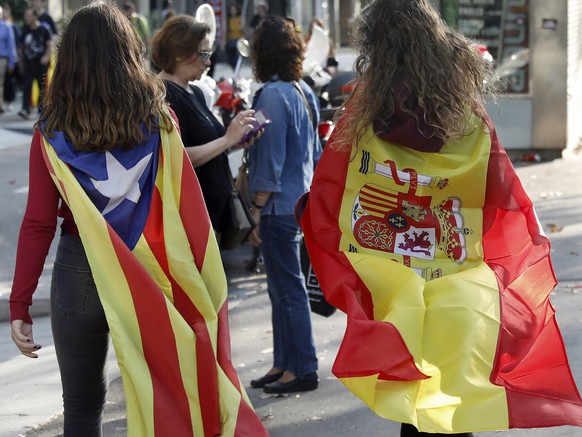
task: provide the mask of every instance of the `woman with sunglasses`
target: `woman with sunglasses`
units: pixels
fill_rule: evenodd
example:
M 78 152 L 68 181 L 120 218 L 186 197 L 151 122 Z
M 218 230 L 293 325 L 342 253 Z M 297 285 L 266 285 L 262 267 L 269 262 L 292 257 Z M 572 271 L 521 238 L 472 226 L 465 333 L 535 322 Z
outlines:
M 152 42 L 152 60 L 161 70 L 159 75 L 165 83 L 167 92 L 166 98 L 178 118 L 182 140 L 194 167 L 199 180 L 214 230 L 219 234 L 230 226 L 229 201 L 232 177 L 226 152 L 232 148 L 248 146 L 255 138 L 244 144 L 239 144 L 242 138 L 251 131 L 254 111 L 250 110 L 239 112 L 226 129 L 208 108 L 202 90 L 189 82 L 200 79 L 211 63 L 210 59 L 211 55 L 209 34 L 210 30 L 206 24 L 198 22 L 192 16 L 180 15 L 168 19 L 163 26 L 154 36 Z
M 319 102 L 307 84 L 301 80 L 304 51 L 303 39 L 292 20 L 279 17 L 265 17 L 257 27 L 252 45 L 255 77 L 265 85 L 255 94 L 253 108 L 265 110 L 273 122 L 249 150 L 249 182 L 252 195 L 252 214 L 259 227 L 250 235 L 250 241 L 257 246 L 260 242 L 263 252 L 272 311 L 273 337 L 273 365 L 263 377 L 251 381 L 251 386 L 273 394 L 315 390 L 318 386 L 318 364 L 313 340 L 310 311 L 300 259 L 301 229 L 294 215 L 294 207 L 299 197 L 309 189 L 315 165 L 321 153 L 321 146 L 316 132 L 319 116 Z

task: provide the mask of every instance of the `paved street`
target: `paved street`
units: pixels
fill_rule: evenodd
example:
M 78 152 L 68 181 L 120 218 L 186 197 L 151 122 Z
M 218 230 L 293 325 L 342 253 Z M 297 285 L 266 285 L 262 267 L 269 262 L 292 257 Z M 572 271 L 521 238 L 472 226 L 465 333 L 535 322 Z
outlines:
M 340 437 L 363 436 L 398 436 L 399 425 L 379 418 L 347 390 L 330 372 L 345 326 L 345 317 L 338 312 L 328 319 L 314 315 L 314 332 L 320 365 L 320 388 L 316 391 L 292 396 L 270 397 L 257 390 L 248 388 L 250 380 L 263 374 L 271 365 L 271 339 L 270 310 L 264 274 L 248 274 L 243 268 L 252 251 L 248 245 L 224 254 L 224 263 L 228 278 L 233 361 L 255 408 L 273 437 L 334 436 Z M 10 340 L 7 317 L 7 296 L 10 291 L 18 229 L 25 205 L 28 180 L 27 162 L 32 122 L 20 120 L 13 112 L 0 116 L 0 194 L 4 202 L 0 212 L 0 335 L 0 437 L 32 436 L 59 437 L 62 425 L 60 384 L 47 314 L 47 303 L 53 251 L 49 257 L 35 300 L 35 339 L 43 345 L 39 359 L 33 360 L 21 356 Z M 554 265 L 560 282 L 552 298 L 568 352 L 574 377 L 582 389 L 582 219 L 582 157 L 537 163 L 514 162 L 526 189 L 534 201 L 542 226 L 552 241 Z M 111 355 L 109 370 L 111 385 L 106 413 L 105 437 L 126 436 L 124 399 L 115 357 Z M 566 427 L 547 429 L 479 433 L 484 437 L 502 436 L 513 437 L 582 437 L 582 429 Z

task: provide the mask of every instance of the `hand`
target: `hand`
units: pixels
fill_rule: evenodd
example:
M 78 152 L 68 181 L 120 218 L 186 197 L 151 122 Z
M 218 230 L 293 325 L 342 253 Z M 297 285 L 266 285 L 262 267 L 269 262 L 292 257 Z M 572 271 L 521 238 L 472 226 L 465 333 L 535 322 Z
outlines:
M 244 136 L 248 134 L 252 129 L 251 123 L 256 121 L 253 116 L 255 111 L 253 110 L 247 110 L 241 112 L 234 117 L 229 126 L 224 136 L 227 142 L 229 148 L 232 147 L 237 147 Z
M 43 55 L 40 59 L 41 66 L 42 65 L 48 65 L 49 60 L 49 56 L 47 55 Z
M 264 133 L 265 130 L 266 129 L 262 128 L 258 131 L 246 142 L 235 145 L 232 149 L 243 149 L 248 147 L 251 145 Z
M 249 242 L 254 246 L 259 246 L 260 242 L 261 244 L 261 240 L 259 237 L 260 212 L 259 210 L 255 208 L 251 208 L 251 213 L 252 217 L 256 224 L 256 226 L 251 233 L 248 238 Z
M 38 358 L 38 355 L 34 352 L 39 350 L 42 346 L 34 342 L 32 332 L 32 326 L 30 323 L 26 323 L 22 320 L 14 320 L 11 324 L 11 337 L 14 342 L 23 355 L 32 358 Z

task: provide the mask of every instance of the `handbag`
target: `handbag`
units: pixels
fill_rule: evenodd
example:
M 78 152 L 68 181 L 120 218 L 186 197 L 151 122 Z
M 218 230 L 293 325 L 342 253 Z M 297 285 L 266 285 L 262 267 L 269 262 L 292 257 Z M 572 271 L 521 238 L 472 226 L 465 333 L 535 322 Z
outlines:
M 229 201 L 230 225 L 222 231 L 220 239 L 220 247 L 224 250 L 230 250 L 234 249 L 243 243 L 254 229 L 256 224 L 252 217 L 247 199 L 243 195 L 234 182 L 231 174 L 230 176 L 231 186 Z
M 236 188 L 238 189 L 244 199 L 246 200 L 247 204 L 250 204 L 251 199 L 250 196 L 248 180 L 248 149 L 245 149 L 243 153 L 241 165 L 239 167 L 238 172 L 235 183 Z
M 336 310 L 337 308 L 328 303 L 319 285 L 319 283 L 313 271 L 306 246 L 304 240 L 302 239 L 300 251 L 301 265 L 302 271 L 305 277 L 306 287 L 311 311 L 322 316 L 327 317 L 331 316 Z

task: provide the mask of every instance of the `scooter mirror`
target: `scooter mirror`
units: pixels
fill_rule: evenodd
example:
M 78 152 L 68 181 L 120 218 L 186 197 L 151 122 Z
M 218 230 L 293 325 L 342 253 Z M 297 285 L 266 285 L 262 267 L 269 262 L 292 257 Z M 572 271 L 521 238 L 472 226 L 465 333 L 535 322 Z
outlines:
M 244 38 L 239 38 L 241 39 L 238 39 L 236 47 L 237 47 L 237 50 L 241 57 L 246 58 L 250 57 L 250 46 L 248 40 Z

